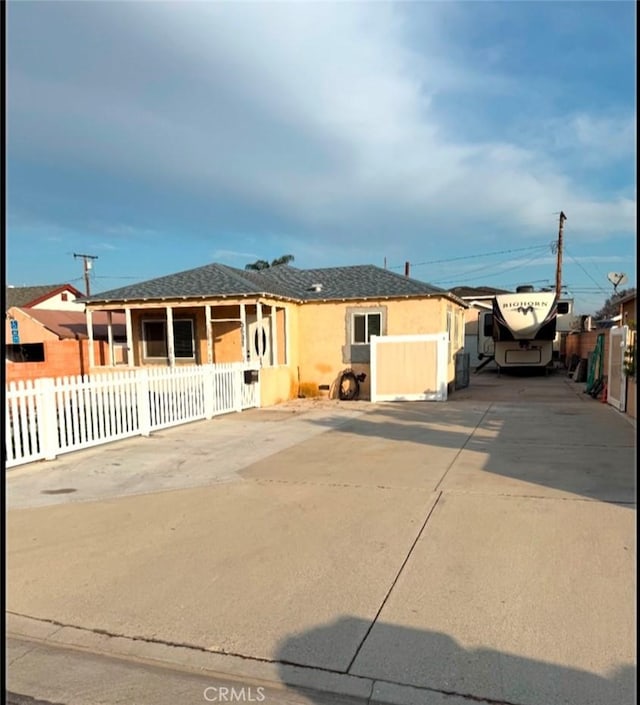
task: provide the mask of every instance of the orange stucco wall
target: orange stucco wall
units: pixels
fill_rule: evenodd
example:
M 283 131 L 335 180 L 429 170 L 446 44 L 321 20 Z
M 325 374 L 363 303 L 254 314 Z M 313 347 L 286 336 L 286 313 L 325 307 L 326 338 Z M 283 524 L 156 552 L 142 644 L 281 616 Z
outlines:
M 273 367 L 265 366 L 260 369 L 260 380 L 261 406 L 268 406 L 297 397 L 299 393 L 298 373 L 300 356 L 299 343 L 299 318 L 301 307 L 296 304 L 289 304 L 277 303 L 286 310 L 286 321 L 284 310 L 276 314 L 278 330 L 277 338 L 278 356 L 278 365 Z M 285 356 L 288 352 L 288 360 L 286 365 L 284 364 Z
M 7 344 L 11 344 L 12 336 L 11 319 L 17 321 L 20 344 L 39 343 L 48 340 L 57 341 L 59 337 L 47 329 L 40 323 L 35 321 L 19 308 L 12 307 L 8 312 L 9 316 L 5 318 L 5 340 Z
M 6 381 L 27 380 L 46 377 L 59 377 L 89 374 L 89 340 L 59 339 L 56 335 L 34 320 L 27 313 L 12 307 L 9 311 L 12 318 L 18 322 L 19 339 L 21 344 L 43 343 L 44 349 L 44 362 L 14 362 L 6 360 L 5 365 Z M 97 364 L 108 364 L 108 344 L 104 341 L 93 341 L 95 358 Z M 8 317 L 5 321 L 6 344 L 10 345 L 12 340 L 10 319 Z

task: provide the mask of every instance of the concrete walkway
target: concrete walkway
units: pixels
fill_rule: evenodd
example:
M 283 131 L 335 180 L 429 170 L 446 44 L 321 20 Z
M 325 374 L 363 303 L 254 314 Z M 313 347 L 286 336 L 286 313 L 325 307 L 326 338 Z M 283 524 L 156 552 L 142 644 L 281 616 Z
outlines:
M 635 429 L 623 415 L 585 395 L 562 375 L 529 379 L 486 374 L 444 403 L 369 403 L 300 402 L 163 431 L 158 437 L 130 440 L 8 473 L 7 545 L 9 634 L 21 638 L 236 679 L 243 684 L 288 685 L 285 702 L 325 702 L 328 693 L 374 702 L 461 705 L 480 701 L 521 705 L 631 705 L 635 700 Z M 36 697 L 66 697 L 48 677 L 39 684 L 27 650 L 9 669 L 10 690 Z M 207 702 L 194 686 L 192 694 L 176 676 L 176 703 Z

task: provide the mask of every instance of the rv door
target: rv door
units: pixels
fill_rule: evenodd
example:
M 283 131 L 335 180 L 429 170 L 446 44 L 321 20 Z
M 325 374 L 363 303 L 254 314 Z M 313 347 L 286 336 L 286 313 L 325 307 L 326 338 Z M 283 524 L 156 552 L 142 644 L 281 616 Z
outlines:
M 479 314 L 477 334 L 477 341 L 478 359 L 481 360 L 486 357 L 492 357 L 494 354 L 493 327 L 493 314 L 489 311 L 481 311 Z

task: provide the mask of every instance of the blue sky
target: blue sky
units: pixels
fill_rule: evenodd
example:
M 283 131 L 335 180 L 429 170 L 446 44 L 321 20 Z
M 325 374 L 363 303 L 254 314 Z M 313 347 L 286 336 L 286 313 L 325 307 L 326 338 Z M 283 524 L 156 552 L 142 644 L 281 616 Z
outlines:
M 290 253 L 302 268 L 372 263 L 402 271 L 409 260 L 412 276 L 443 287 L 486 285 L 511 288 L 521 283 L 554 285 L 556 257 L 550 246 L 557 239 L 559 210 L 565 211 L 563 281 L 581 313 L 595 312 L 612 292 L 607 273 L 626 272 L 629 286 L 636 285 L 636 29 L 634 2 L 418 2 L 414 3 L 14 2 L 7 6 L 7 284 L 22 285 L 70 282 L 83 289 L 82 264 L 72 253 L 96 254 L 90 287 L 93 293 L 217 261 L 241 268 L 249 262 Z

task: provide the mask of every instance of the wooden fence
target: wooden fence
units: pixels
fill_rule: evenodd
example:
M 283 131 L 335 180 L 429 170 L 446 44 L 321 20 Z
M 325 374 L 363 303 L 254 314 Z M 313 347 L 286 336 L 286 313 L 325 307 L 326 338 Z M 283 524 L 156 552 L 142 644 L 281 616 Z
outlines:
M 147 436 L 153 431 L 260 405 L 259 382 L 245 383 L 245 365 L 241 363 L 222 364 L 168 368 L 146 368 L 89 376 L 50 378 L 12 382 L 7 385 L 5 401 L 5 463 L 10 467 L 42 459 L 53 459 L 59 454 L 137 435 Z

